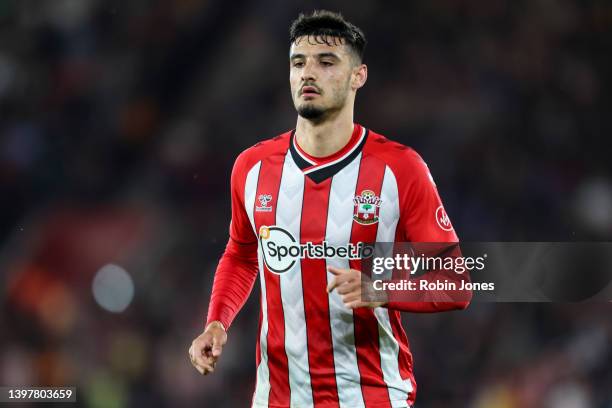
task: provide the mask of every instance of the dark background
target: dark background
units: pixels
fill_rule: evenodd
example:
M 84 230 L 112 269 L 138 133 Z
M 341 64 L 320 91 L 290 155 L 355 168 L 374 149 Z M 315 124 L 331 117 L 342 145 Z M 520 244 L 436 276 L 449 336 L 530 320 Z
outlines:
M 366 31 L 369 81 L 357 96 L 355 121 L 415 148 L 427 161 L 460 239 L 470 241 L 610 241 L 612 237 L 611 92 L 612 4 L 608 1 L 532 0 L 462 0 L 394 2 L 217 1 L 0 0 L 0 377 L 0 385 L 77 385 L 80 404 L 91 407 L 158 406 L 248 407 L 254 383 L 258 293 L 252 296 L 234 324 L 216 374 L 203 378 L 191 367 L 186 353 L 191 341 L 202 329 L 216 263 L 226 240 L 230 216 L 229 177 L 234 158 L 251 144 L 293 128 L 296 120 L 288 85 L 288 26 L 299 12 L 321 7 L 339 11 Z M 479 304 L 463 312 L 403 316 L 415 358 L 419 408 L 451 407 L 500 408 L 612 408 L 612 307 L 608 304 Z M 111 266 L 134 281 L 134 298 L 122 313 L 112 313 L 99 306 L 91 291 L 95 275 Z M 127 285 L 118 278 L 106 283 L 105 299 L 119 302 Z M 590 271 L 577 269 L 576 280 Z

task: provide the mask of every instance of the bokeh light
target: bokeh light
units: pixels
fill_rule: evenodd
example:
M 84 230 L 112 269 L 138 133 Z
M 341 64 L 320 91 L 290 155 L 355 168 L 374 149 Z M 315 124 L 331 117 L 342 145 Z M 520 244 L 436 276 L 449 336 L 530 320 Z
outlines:
M 134 284 L 132 279 L 125 269 L 115 264 L 108 264 L 101 268 L 96 274 L 93 280 L 92 289 L 94 298 L 100 307 L 110 312 L 119 313 L 124 311 L 130 304 L 134 296 Z

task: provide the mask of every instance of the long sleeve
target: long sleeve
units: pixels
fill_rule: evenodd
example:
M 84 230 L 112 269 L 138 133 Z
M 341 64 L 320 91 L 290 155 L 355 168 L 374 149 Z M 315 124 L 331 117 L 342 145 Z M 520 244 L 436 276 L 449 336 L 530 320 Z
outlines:
M 245 152 L 237 158 L 232 171 L 231 186 L 232 218 L 229 230 L 229 239 L 225 250 L 218 264 L 215 275 L 206 323 L 217 320 L 221 322 L 227 330 L 238 313 L 245 303 L 253 287 L 258 271 L 257 246 L 257 240 L 245 209 L 244 200 L 244 188 L 246 176 Z
M 220 260 L 216 270 L 211 297 L 208 310 L 207 324 L 212 321 L 219 320 L 227 330 L 246 301 L 253 287 L 258 272 L 257 257 L 257 243 L 241 244 L 229 238 L 225 251 Z
M 455 310 L 463 310 L 469 305 L 472 295 L 471 290 L 453 290 L 449 291 L 442 289 L 422 289 L 403 291 L 387 291 L 389 301 L 385 307 L 406 312 L 423 313 L 431 313 Z M 460 274 L 454 270 L 436 269 L 428 271 L 422 275 L 412 279 L 419 289 L 421 282 L 429 283 L 442 282 L 455 284 L 457 288 L 461 288 L 462 282 L 470 282 L 468 270 L 462 270 Z M 418 252 L 426 252 L 428 256 L 448 259 L 453 258 L 457 259 L 462 256 L 458 243 L 454 245 L 445 243 L 440 245 L 426 243 L 416 246 Z
M 459 240 L 445 211 L 433 179 L 426 164 L 415 151 L 409 150 L 410 157 L 404 162 L 407 167 L 403 168 L 398 181 L 403 188 L 400 196 L 401 210 L 400 220 L 402 233 L 398 237 L 400 241 L 416 243 L 416 246 L 427 247 L 430 256 L 440 256 L 442 251 L 446 257 L 462 257 L 458 244 Z M 465 309 L 471 300 L 472 294 L 470 290 L 462 291 L 425 290 L 410 292 L 409 299 L 419 299 L 413 302 L 409 301 L 401 301 L 402 293 L 389 293 L 390 297 L 387 308 L 410 312 L 425 313 L 437 312 L 460 309 Z M 469 281 L 469 272 L 461 273 L 445 270 L 431 270 L 417 279 L 431 282 L 447 280 L 456 284 L 458 289 L 462 281 Z M 433 247 L 439 248 L 439 253 L 431 253 Z M 429 245 L 420 243 L 441 243 L 441 245 Z M 406 300 L 406 294 L 402 298 Z

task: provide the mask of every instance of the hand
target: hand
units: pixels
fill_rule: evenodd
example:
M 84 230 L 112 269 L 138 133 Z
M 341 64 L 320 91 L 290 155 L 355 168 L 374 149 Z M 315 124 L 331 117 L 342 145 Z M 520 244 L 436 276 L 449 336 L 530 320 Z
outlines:
M 362 277 L 362 273 L 360 271 L 353 269 L 346 269 L 329 266 L 326 269 L 335 276 L 328 286 L 327 289 L 328 293 L 335 289 L 338 294 L 340 295 L 343 302 L 347 308 L 352 309 L 363 307 L 373 308 L 383 306 L 387 303 L 385 302 L 366 302 L 362 301 L 362 279 L 365 281 L 368 277 Z
M 213 321 L 205 328 L 204 332 L 195 339 L 189 349 L 189 355 L 191 363 L 203 376 L 213 372 L 217 361 L 222 352 L 222 348 L 227 341 L 227 336 L 224 326 L 218 321 Z

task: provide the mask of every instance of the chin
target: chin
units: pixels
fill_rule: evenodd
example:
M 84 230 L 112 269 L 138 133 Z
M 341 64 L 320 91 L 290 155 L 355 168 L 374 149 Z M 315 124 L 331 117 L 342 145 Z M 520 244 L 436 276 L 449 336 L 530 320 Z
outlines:
M 324 109 L 318 106 L 311 104 L 303 104 L 297 107 L 297 111 L 300 116 L 306 119 L 313 120 L 319 119 L 323 117 L 325 113 Z

